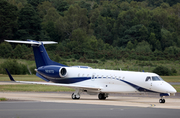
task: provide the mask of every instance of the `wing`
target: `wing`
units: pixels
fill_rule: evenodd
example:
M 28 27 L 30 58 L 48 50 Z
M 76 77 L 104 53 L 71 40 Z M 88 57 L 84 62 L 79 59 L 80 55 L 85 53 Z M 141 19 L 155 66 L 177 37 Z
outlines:
M 13 81 L 17 83 L 30 84 L 34 84 L 47 85 L 62 86 L 72 88 L 80 88 L 85 89 L 98 90 L 98 91 L 102 89 L 99 87 L 97 87 L 86 85 L 70 84 L 61 84 L 57 83 L 43 82 L 38 82 L 24 81 L 15 81 L 13 77 L 12 77 L 10 73 L 6 68 L 6 71 L 11 81 Z

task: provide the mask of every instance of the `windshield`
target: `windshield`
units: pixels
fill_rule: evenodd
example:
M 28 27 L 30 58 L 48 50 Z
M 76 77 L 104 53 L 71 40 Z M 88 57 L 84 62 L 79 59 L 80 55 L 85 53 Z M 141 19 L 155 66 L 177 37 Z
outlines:
M 152 76 L 152 81 L 163 81 L 163 79 L 161 77 L 157 76 Z

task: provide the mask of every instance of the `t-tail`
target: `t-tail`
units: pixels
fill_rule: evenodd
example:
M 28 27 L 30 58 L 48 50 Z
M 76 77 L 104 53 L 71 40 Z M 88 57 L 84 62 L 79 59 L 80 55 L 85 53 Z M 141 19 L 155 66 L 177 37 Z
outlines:
M 49 57 L 44 46 L 44 44 L 55 44 L 58 42 L 50 41 L 37 41 L 31 40 L 23 41 L 9 40 L 5 40 L 6 42 L 15 43 L 32 44 L 30 45 L 34 48 L 33 49 L 34 54 L 36 65 L 37 70 L 39 67 L 51 65 L 54 65 L 66 67 L 68 66 L 52 61 Z M 46 81 L 48 80 L 42 77 L 42 76 L 37 73 L 36 75 L 41 78 L 45 80 Z
M 34 55 L 36 64 L 37 69 L 38 68 L 42 66 L 52 65 L 65 66 L 67 66 L 53 61 L 49 58 L 49 57 L 44 46 L 44 44 L 55 44 L 58 42 L 50 41 L 33 41 L 35 40 L 22 41 L 8 40 L 4 40 L 7 42 L 16 43 L 31 44 L 31 45 L 33 48 Z

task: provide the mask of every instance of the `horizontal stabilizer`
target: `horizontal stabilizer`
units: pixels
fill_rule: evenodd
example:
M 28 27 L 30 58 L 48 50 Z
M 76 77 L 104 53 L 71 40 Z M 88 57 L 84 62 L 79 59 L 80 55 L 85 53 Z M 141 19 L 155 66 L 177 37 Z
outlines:
M 24 41 L 10 40 L 4 40 L 4 41 L 13 43 L 17 43 L 30 44 L 41 45 L 41 43 L 46 44 L 56 44 L 58 42 L 50 41 L 34 41 L 32 40 Z

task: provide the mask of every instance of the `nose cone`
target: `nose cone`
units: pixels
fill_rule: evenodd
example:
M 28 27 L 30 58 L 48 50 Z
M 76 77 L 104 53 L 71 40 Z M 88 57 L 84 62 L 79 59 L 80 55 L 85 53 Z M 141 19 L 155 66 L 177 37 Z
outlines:
M 173 86 L 166 82 L 165 84 L 166 88 L 164 89 L 168 92 L 166 93 L 176 93 L 177 91 L 176 90 Z

